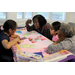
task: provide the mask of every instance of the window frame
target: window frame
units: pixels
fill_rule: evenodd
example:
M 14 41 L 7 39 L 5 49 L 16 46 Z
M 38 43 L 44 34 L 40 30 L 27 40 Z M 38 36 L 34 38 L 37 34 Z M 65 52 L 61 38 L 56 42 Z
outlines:
M 0 19 L 0 21 L 3 21 L 8 19 L 8 12 L 5 12 L 6 16 L 5 14 L 6 18 L 4 19 Z
M 28 20 L 26 19 L 32 19 L 33 17 L 33 11 L 32 13 L 32 18 L 25 18 L 25 14 L 24 16 L 24 19 Z M 26 15 L 26 12 L 24 12 L 25 13 Z
M 65 20 L 58 20 L 58 21 L 65 21 L 66 20 L 66 15 L 65 15 Z M 53 15 L 51 15 L 51 20 L 52 20 L 52 17 Z M 51 14 L 53 14 L 53 12 Z M 67 13 L 65 12 L 65 14 Z M 54 21 L 56 21 L 55 19 Z M 60 12 L 61 13 L 61 12 Z M 64 12 L 63 12 L 64 13 Z
M 18 20 L 23 20 L 24 18 L 24 12 L 22 12 L 22 18 L 21 18 L 18 19 L 17 16 L 16 14 L 16 19 Z

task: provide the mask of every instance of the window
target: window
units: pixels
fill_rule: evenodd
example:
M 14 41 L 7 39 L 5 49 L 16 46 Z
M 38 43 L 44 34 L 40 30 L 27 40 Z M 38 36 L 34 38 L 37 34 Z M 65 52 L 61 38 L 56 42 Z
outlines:
M 32 17 L 32 12 L 25 12 L 25 18 L 27 19 L 31 19 Z
M 43 16 L 47 19 L 49 19 L 49 12 L 37 12 L 37 14 L 39 14 Z
M 23 19 L 23 12 L 17 12 L 17 19 Z
M 64 21 L 65 21 L 66 16 L 66 12 L 52 12 L 52 20 Z
M 0 12 L 0 19 L 6 19 L 6 12 Z

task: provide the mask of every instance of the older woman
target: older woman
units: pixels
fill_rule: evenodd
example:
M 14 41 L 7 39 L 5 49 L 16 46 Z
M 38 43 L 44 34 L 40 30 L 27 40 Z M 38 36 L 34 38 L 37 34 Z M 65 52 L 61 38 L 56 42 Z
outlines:
M 51 45 L 49 45 L 46 51 L 47 53 L 51 54 L 65 49 L 75 54 L 75 35 L 74 37 L 75 33 L 75 27 L 71 25 L 62 23 L 59 31 L 58 34 L 59 39 Z

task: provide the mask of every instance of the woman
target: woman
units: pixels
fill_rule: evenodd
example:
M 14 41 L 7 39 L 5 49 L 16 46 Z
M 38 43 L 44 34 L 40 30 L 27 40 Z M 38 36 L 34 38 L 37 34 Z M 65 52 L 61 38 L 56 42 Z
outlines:
M 51 54 L 65 49 L 75 54 L 75 35 L 74 37 L 75 33 L 75 27 L 68 24 L 66 24 L 62 23 L 60 28 L 58 34 L 59 39 L 51 45 L 49 45 L 46 51 L 48 54 Z
M 32 22 L 31 21 L 29 18 L 26 22 L 26 25 L 27 31 L 31 31 L 34 30 L 38 32 L 46 37 L 51 40 L 52 40 L 52 35 L 51 35 L 49 30 L 51 27 L 49 23 L 47 23 L 46 19 L 41 15 L 35 15 L 32 20 L 33 20 L 33 25 L 31 26 L 28 25 Z

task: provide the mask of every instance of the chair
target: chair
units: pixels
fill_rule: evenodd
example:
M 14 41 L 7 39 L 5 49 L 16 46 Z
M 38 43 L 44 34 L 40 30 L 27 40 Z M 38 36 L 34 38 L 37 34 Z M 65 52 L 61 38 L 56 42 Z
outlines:
M 75 23 L 69 22 L 68 24 L 75 26 Z

